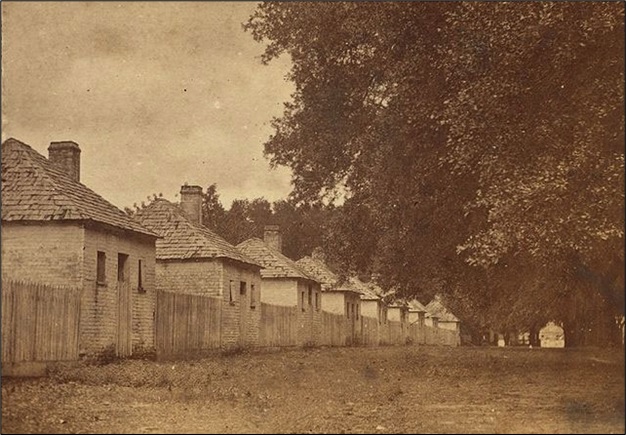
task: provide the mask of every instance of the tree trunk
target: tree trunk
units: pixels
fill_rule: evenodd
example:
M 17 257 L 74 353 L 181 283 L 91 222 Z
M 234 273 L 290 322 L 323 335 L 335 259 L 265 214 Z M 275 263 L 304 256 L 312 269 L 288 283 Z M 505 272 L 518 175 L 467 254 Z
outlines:
M 529 342 L 530 346 L 535 347 L 540 347 L 541 343 L 540 344 L 539 333 L 539 328 L 535 326 L 534 326 L 530 328 L 529 335 Z

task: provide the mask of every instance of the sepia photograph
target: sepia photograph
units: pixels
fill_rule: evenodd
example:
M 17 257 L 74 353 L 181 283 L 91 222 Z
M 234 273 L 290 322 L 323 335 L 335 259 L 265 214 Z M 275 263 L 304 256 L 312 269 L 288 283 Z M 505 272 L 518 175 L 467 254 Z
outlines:
M 1 1 L 1 433 L 202 433 L 502 433 L 626 433 L 625 372 L 625 2 L 619 1 L 27 1 Z

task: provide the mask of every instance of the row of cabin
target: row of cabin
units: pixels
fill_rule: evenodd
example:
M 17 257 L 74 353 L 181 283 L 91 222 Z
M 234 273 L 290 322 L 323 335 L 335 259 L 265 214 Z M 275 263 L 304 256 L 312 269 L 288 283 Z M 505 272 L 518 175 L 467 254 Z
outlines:
M 94 353 L 113 347 L 117 355 L 124 356 L 153 348 L 155 341 L 155 307 L 158 291 L 200 295 L 221 299 L 220 325 L 222 346 L 256 346 L 260 340 L 261 304 L 297 308 L 299 325 L 297 343 L 317 343 L 321 333 L 322 311 L 343 316 L 351 323 L 354 337 L 359 334 L 360 316 L 377 319 L 380 324 L 390 321 L 429 323 L 435 327 L 459 322 L 438 300 L 425 307 L 415 300 L 407 304 L 386 304 L 384 291 L 372 283 L 364 283 L 356 278 L 342 280 L 329 269 L 319 252 L 295 262 L 282 254 L 282 241 L 278 226 L 267 226 L 263 240 L 253 238 L 234 246 L 202 225 L 202 187 L 182 185 L 179 205 L 159 197 L 130 217 L 80 182 L 80 147 L 71 141 L 50 143 L 47 159 L 19 140 L 9 139 L 2 143 L 2 280 L 27 281 L 77 288 L 81 291 L 81 303 L 79 347 L 82 354 Z

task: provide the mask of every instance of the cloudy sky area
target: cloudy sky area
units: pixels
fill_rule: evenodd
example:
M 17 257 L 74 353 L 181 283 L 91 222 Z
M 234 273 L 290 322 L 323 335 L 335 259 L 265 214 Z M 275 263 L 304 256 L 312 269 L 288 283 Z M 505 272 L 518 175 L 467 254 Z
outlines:
M 130 3 L 60 2 L 2 2 L 2 140 L 13 137 L 30 145 L 46 157 L 49 141 L 73 140 L 81 146 L 81 181 L 116 205 L 122 207 L 139 203 L 151 194 L 161 192 L 172 201 L 184 182 L 206 186 L 217 183 L 223 205 L 228 207 L 233 199 L 263 196 L 271 201 L 286 197 L 291 188 L 289 170 L 281 167 L 271 170 L 263 154 L 263 144 L 272 132 L 269 121 L 279 115 L 294 88 L 284 78 L 291 65 L 286 57 L 265 67 L 259 59 L 265 45 L 256 42 L 240 27 L 256 7 L 256 2 L 134 2 Z

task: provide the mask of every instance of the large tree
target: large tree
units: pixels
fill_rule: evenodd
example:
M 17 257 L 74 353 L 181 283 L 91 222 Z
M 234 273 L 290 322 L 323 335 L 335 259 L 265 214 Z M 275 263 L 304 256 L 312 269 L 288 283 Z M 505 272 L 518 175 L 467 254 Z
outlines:
M 381 275 L 381 280 L 409 294 L 442 291 L 468 315 L 501 324 L 526 324 L 551 318 L 579 325 L 589 321 L 592 312 L 610 319 L 623 313 L 623 279 L 624 249 L 624 6 L 620 3 L 328 2 L 313 3 L 263 2 L 245 26 L 257 41 L 266 41 L 265 62 L 287 53 L 294 63 L 288 78 L 296 85 L 292 100 L 285 104 L 284 114 L 273 121 L 274 132 L 265 145 L 265 152 L 274 165 L 287 165 L 293 170 L 294 200 L 310 203 L 343 195 L 347 200 L 344 219 L 353 225 L 337 223 L 331 241 L 344 255 L 346 267 L 366 268 Z M 503 307 L 531 307 L 512 311 Z

